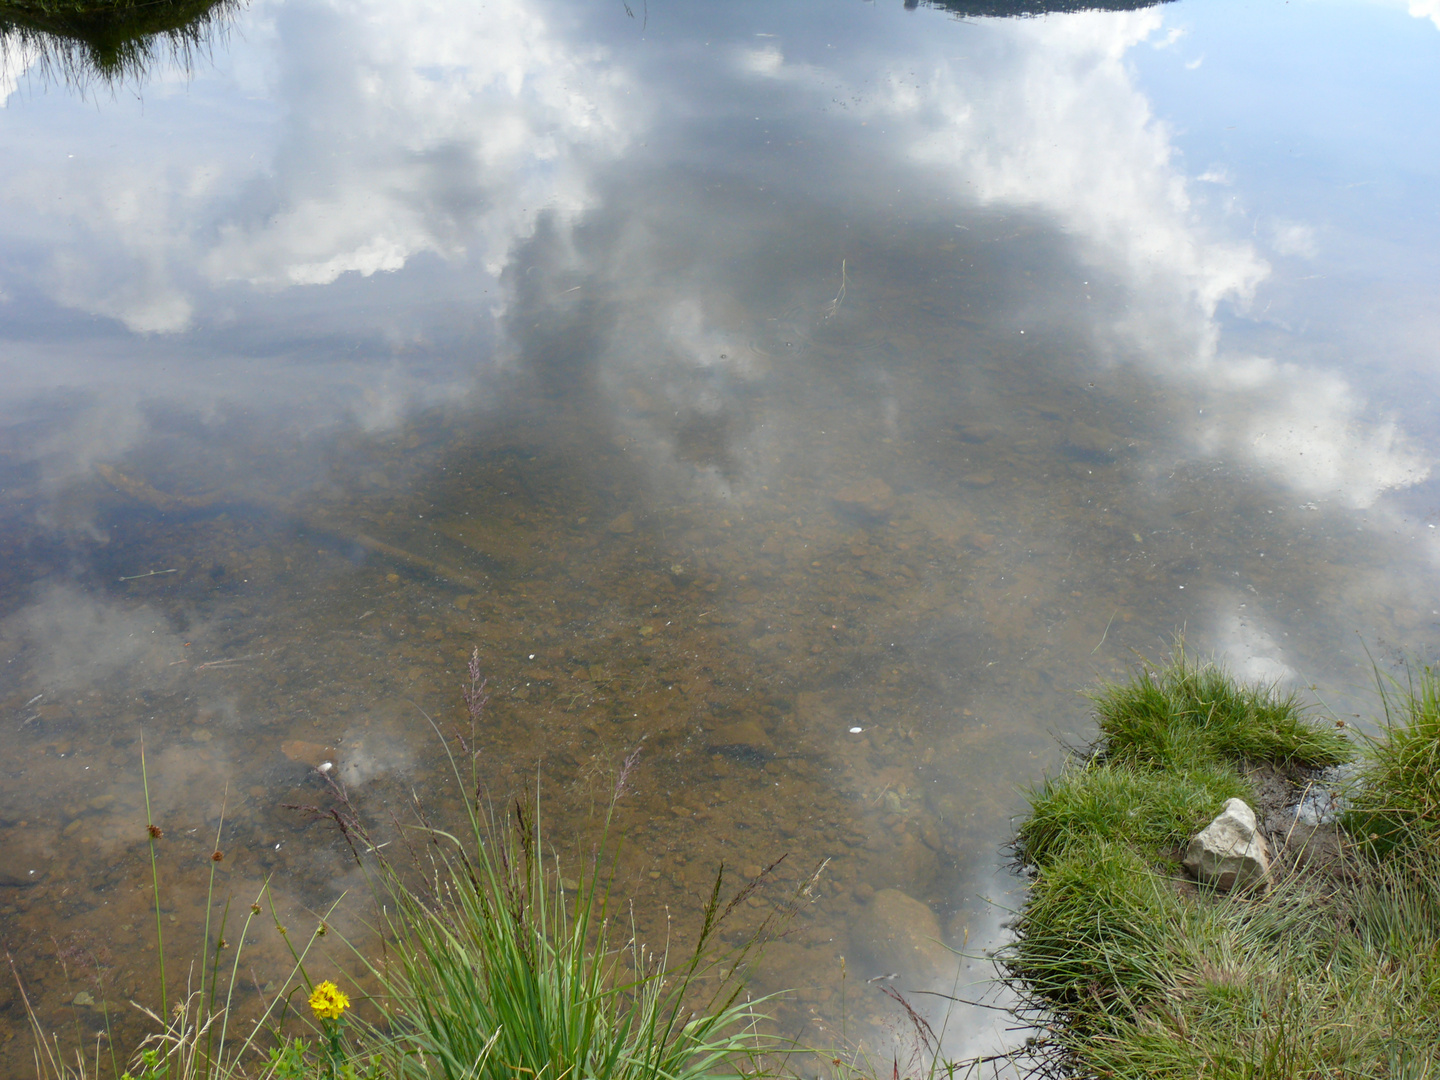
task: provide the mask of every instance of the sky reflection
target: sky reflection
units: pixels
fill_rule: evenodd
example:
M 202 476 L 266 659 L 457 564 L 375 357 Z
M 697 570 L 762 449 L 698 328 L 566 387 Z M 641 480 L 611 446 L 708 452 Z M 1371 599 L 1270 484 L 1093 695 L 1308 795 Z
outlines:
M 1022 787 L 1088 731 L 1079 689 L 1184 632 L 1249 677 L 1318 684 L 1347 708 L 1363 694 L 1365 643 L 1386 657 L 1436 646 L 1433 373 L 1434 141 L 1429 105 L 1440 40 L 1429 9 L 1294 3 L 1284 16 L 1170 4 L 1132 12 L 966 21 L 899 5 L 652 6 L 641 18 L 587 4 L 292 2 L 250 5 L 211 68 L 157 74 L 139 96 L 87 102 L 7 83 L 0 126 L 0 538 L 8 547 L 0 635 L 23 748 L 55 751 L 34 791 L 64 775 L 59 726 L 103 713 L 104 725 L 167 732 L 167 807 L 231 779 L 255 801 L 242 825 L 282 849 L 261 797 L 331 753 L 354 785 L 426 784 L 425 730 L 400 701 L 443 709 L 477 640 L 494 666 L 517 759 L 541 745 L 563 760 L 566 790 L 591 792 L 605 762 L 644 740 L 670 800 L 723 776 L 737 814 L 778 786 L 815 833 L 751 821 L 757 843 L 838 844 L 860 869 L 835 892 L 826 948 L 855 947 L 877 888 L 922 896 L 949 942 L 995 943 L 1010 879 L 997 856 Z M 343 873 L 333 851 L 295 875 L 308 903 Z M 0 827 L 18 820 L 20 793 L 2 790 Z M 96 841 L 124 850 L 122 822 Z M 1263 63 L 1294 33 L 1306 46 Z
M 719 175 L 738 168 L 780 193 L 834 204 L 842 219 L 881 218 L 900 200 L 917 213 L 959 218 L 981 207 L 1036 216 L 1066 238 L 1096 281 L 1037 291 L 1009 315 L 1017 335 L 1052 325 L 1087 334 L 1105 363 L 1140 363 L 1209 406 L 1175 434 L 1194 456 L 1252 460 L 1303 495 L 1359 506 L 1428 476 L 1428 458 L 1392 418 L 1371 408 L 1343 368 L 1230 343 L 1221 323 L 1249 319 L 1275 259 L 1315 263 L 1316 225 L 1273 216 L 1249 229 L 1232 200 L 1246 197 L 1219 158 L 1188 176 L 1171 131 L 1136 78 L 1135 57 L 1190 48 L 1188 8 L 957 24 L 925 11 L 899 18 L 857 8 L 832 23 L 823 43 L 796 13 L 766 15 L 767 30 L 689 22 L 659 11 L 643 36 L 630 20 L 518 4 L 432 6 L 416 19 L 380 6 L 256 5 L 237 32 L 232 61 L 185 84 L 159 84 L 150 100 L 87 108 L 56 94 L 14 99 L 7 111 L 11 163 L 1 179 L 8 267 L 2 281 L 12 335 L 51 306 L 115 320 L 139 340 L 55 313 L 72 336 L 83 324 L 128 352 L 154 352 L 154 335 L 189 334 L 191 351 L 276 353 L 276 336 L 353 353 L 437 352 L 503 314 L 517 283 L 498 279 L 542 219 L 557 237 L 607 215 L 599 193 L 662 183 L 663 171 L 689 165 Z M 358 412 L 368 427 L 395 421 L 400 361 Z M 375 289 L 351 284 L 332 296 L 315 288 L 382 273 Z M 691 333 L 714 334 L 690 299 Z M 712 217 L 725 209 L 701 203 L 682 212 Z M 94 367 L 77 357 L 83 383 Z

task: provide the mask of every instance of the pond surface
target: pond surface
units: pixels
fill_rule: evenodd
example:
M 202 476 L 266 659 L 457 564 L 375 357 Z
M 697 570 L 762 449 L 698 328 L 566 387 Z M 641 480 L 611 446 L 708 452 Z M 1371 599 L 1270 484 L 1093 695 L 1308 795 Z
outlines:
M 779 1016 L 808 1039 L 882 1039 L 896 1016 L 876 983 L 1002 1002 L 987 959 L 1021 890 L 1003 854 L 1025 788 L 1092 735 L 1083 690 L 1185 640 L 1249 676 L 1306 688 L 1342 717 L 1369 710 L 1370 661 L 1435 656 L 1440 632 L 1436 407 L 1440 264 L 1440 10 L 1432 3 L 1190 4 L 1004 20 L 887 3 L 697 4 L 255 0 L 184 70 L 159 65 L 144 83 L 68 90 L 12 47 L 0 90 L 0 933 L 45 1023 L 84 1034 L 104 1025 L 95 1003 L 152 999 L 156 987 L 140 751 L 158 824 L 171 977 L 202 940 L 208 874 L 241 912 L 269 878 L 283 919 L 308 928 L 348 890 L 330 921 L 362 934 L 361 880 L 340 837 L 285 804 L 327 804 L 326 760 L 378 829 L 418 797 L 441 819 L 457 805 L 441 735 L 462 724 L 467 660 L 477 648 L 491 697 L 475 739 L 484 788 L 497 802 L 539 784 L 556 847 L 592 833 L 627 755 L 640 754 L 616 807 L 623 891 L 647 940 L 684 940 L 720 863 L 748 875 L 787 855 L 746 909 L 753 919 L 826 859 L 819 885 L 755 985 L 798 988 Z M 282 990 L 289 968 L 278 936 L 255 930 L 244 951 L 244 1006 Z M 952 1051 L 978 1053 L 1015 1039 L 1002 1012 L 960 1006 L 946 1032 Z M 17 1070 L 31 1057 L 18 997 L 0 989 L 0 1054 Z

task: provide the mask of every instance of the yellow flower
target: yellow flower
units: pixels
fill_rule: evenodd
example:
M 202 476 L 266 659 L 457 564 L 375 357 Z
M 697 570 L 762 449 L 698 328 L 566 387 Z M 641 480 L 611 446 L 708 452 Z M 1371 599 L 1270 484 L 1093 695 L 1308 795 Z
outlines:
M 328 1020 L 339 1019 L 350 1004 L 349 997 L 332 982 L 327 980 L 315 986 L 308 1003 L 317 1018 Z

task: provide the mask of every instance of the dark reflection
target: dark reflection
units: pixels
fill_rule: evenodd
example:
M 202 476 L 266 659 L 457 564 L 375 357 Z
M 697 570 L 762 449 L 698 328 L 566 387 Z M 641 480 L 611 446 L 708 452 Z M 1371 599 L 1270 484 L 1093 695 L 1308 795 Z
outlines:
M 691 410 L 677 420 L 674 438 L 677 459 L 702 467 L 714 467 L 728 480 L 736 480 L 740 474 L 739 466 L 731 452 L 733 417 L 727 412 L 706 413 L 700 410 Z
M 904 7 L 909 10 L 925 7 L 943 10 L 964 18 L 996 18 L 1038 16 L 1053 13 L 1074 13 L 1090 11 L 1127 11 L 1153 7 L 1172 0 L 905 0 Z
M 85 0 L 57 5 L 40 0 L 0 0 L 0 33 L 6 40 L 5 63 L 15 56 L 39 55 L 28 72 L 81 91 L 97 84 L 113 88 L 127 82 L 140 84 L 157 65 L 172 65 L 188 72 L 243 6 L 243 0 Z

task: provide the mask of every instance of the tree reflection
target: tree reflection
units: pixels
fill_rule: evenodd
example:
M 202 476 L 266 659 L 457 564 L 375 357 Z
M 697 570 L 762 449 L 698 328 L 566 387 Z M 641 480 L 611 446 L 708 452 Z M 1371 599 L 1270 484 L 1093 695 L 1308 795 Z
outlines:
M 1086 11 L 1126 11 L 1152 7 L 1172 0 L 903 0 L 907 11 L 923 6 L 947 11 L 961 17 L 1002 17 L 1037 16 L 1052 13 L 1072 13 Z
M 198 58 L 207 55 L 213 42 L 224 30 L 245 0 L 0 0 L 0 79 L 15 67 L 43 81 L 55 81 L 81 92 L 98 85 L 114 89 L 127 82 L 139 85 L 156 66 L 174 66 L 189 74 Z

